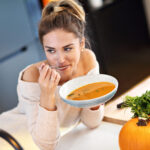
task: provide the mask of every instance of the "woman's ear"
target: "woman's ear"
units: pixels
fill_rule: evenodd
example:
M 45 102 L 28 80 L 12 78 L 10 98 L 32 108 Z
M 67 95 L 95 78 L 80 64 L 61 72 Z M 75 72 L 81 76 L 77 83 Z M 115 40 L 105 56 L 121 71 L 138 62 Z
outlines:
M 85 49 L 85 37 L 82 37 L 80 44 L 81 52 Z

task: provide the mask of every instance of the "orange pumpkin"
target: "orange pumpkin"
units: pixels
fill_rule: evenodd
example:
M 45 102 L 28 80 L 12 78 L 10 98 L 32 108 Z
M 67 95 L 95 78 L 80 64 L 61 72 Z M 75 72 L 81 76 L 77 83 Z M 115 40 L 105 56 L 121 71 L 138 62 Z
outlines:
M 139 126 L 137 125 L 138 119 L 139 118 L 134 118 L 130 120 L 122 127 L 122 128 L 119 135 L 119 142 L 120 150 L 150 150 L 150 122 L 146 124 L 148 125 L 146 126 Z

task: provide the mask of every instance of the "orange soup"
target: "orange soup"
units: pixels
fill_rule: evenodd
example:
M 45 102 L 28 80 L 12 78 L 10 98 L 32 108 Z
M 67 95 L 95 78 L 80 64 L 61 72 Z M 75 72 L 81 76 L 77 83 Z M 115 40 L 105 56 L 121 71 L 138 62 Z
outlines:
M 77 89 L 71 92 L 67 97 L 67 99 L 74 100 L 84 100 L 96 98 L 101 96 L 105 95 L 110 92 L 115 88 L 115 85 L 113 83 L 107 82 L 98 82 L 94 83 L 88 84 Z

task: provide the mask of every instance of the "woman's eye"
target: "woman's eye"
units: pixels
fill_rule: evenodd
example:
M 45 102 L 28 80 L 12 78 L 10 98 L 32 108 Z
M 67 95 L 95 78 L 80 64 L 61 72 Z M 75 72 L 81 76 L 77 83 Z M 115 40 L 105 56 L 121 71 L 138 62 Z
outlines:
M 50 49 L 46 51 L 50 52 L 48 53 L 54 53 L 55 51 Z
M 64 48 L 65 51 L 69 51 L 73 48 Z

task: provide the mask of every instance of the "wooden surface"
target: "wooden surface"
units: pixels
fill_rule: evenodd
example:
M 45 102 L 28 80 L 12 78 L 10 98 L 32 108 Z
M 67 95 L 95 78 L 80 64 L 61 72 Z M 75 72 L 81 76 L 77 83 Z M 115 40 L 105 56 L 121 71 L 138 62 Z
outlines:
M 130 110 L 130 108 L 126 108 L 120 109 L 117 108 L 117 104 L 121 103 L 122 101 L 123 103 L 123 99 L 126 95 L 133 96 L 140 96 L 148 90 L 150 90 L 150 76 L 148 76 L 148 77 L 144 79 L 144 80 L 139 83 L 123 94 L 119 97 L 115 99 L 114 100 L 107 103 L 105 107 L 105 110 L 104 121 L 110 122 L 123 125 L 125 123 L 129 120 L 130 120 L 133 115 Z

